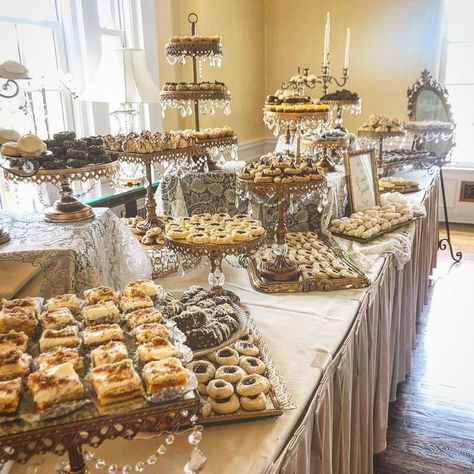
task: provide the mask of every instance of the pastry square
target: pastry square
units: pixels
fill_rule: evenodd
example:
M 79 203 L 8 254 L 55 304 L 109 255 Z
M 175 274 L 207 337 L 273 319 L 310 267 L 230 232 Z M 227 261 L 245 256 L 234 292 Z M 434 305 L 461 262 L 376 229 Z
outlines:
M 20 307 L 16 307 L 14 308 L 5 308 L 0 311 L 0 333 L 6 333 L 11 330 L 22 331 L 31 338 L 34 334 L 37 323 L 36 315 L 32 310 Z
M 165 320 L 161 312 L 153 308 L 148 308 L 146 309 L 136 310 L 127 314 L 125 317 L 127 325 L 130 330 L 134 329 L 140 325 L 147 323 L 161 323 Z
M 129 283 L 126 285 L 123 291 L 124 296 L 140 296 L 140 294 L 153 298 L 157 297 L 158 295 L 157 285 L 151 280 L 147 279 L 140 279 Z
M 80 355 L 78 350 L 74 348 L 59 348 L 53 351 L 40 354 L 36 360 L 39 369 L 45 369 L 57 366 L 62 364 L 68 362 L 72 363 L 75 371 L 81 374 L 84 370 L 84 364 L 83 359 Z
M 172 335 L 172 331 L 162 324 L 158 323 L 146 323 L 139 326 L 135 329 L 135 336 L 137 344 L 145 343 L 157 337 L 163 338 L 169 340 Z
M 149 308 L 153 308 L 154 306 L 153 302 L 150 297 L 142 295 L 137 296 L 123 296 L 120 301 L 120 305 L 121 309 L 125 312 L 129 312 L 140 309 Z
M 124 335 L 123 331 L 118 324 L 99 324 L 101 325 L 92 326 L 85 329 L 83 335 L 85 345 L 88 346 L 102 344 L 112 340 L 124 340 Z
M 84 296 L 89 304 L 93 304 L 102 303 L 110 301 L 114 302 L 118 302 L 119 300 L 118 294 L 112 288 L 108 287 L 102 286 L 90 289 L 84 291 Z
M 124 343 L 119 341 L 109 341 L 109 342 L 98 347 L 91 351 L 91 356 L 93 364 L 96 367 L 101 366 L 107 364 L 116 363 L 129 358 L 128 352 L 126 347 Z
M 70 325 L 74 325 L 76 321 L 69 308 L 64 307 L 54 310 L 49 310 L 45 311 L 40 314 L 39 319 L 44 329 L 59 329 Z
M 114 403 L 126 401 L 143 396 L 143 389 L 141 380 L 134 368 L 131 360 L 127 359 L 119 362 L 96 367 L 91 370 L 91 381 L 101 405 L 109 405 Z
M 81 340 L 79 336 L 79 330 L 77 326 L 68 326 L 61 329 L 48 329 L 43 332 L 39 341 L 40 352 L 45 352 L 52 348 L 63 347 L 76 347 L 80 345 Z
M 55 310 L 61 308 L 70 308 L 71 312 L 76 314 L 79 313 L 81 305 L 81 300 L 74 294 L 64 294 L 48 299 L 44 306 L 46 310 Z
M 144 363 L 146 362 L 159 360 L 171 357 L 182 357 L 182 352 L 169 341 L 161 337 L 157 337 L 149 341 L 138 346 L 136 351 L 139 361 Z
M 37 314 L 38 312 L 38 303 L 34 298 L 30 297 L 21 298 L 10 300 L 2 299 L 2 309 L 11 309 L 20 307 L 31 311 Z
M 28 343 L 28 336 L 22 331 L 18 332 L 14 330 L 10 330 L 7 334 L 0 334 L 0 353 L 8 352 L 9 351 L 15 349 L 21 350 L 22 352 L 26 352 Z
M 12 380 L 0 382 L 0 415 L 11 415 L 17 412 L 20 402 L 23 391 L 22 382 L 22 378 L 17 378 Z
M 147 394 L 154 394 L 166 388 L 175 387 L 181 387 L 187 384 L 189 376 L 189 370 L 185 369 L 179 359 L 173 357 L 162 360 L 148 362 L 145 366 L 142 371 L 146 386 Z
M 67 401 L 82 399 L 84 396 L 84 387 L 75 371 L 71 362 L 67 362 L 54 367 L 39 370 L 31 374 L 28 378 L 28 386 L 31 393 L 37 409 L 42 410 Z
M 14 349 L 7 352 L 0 354 L 0 379 L 7 379 L 19 377 L 22 377 L 28 374 L 30 370 L 32 358 L 30 355 L 23 352 L 17 349 Z
M 120 313 L 117 307 L 114 302 L 110 301 L 106 301 L 106 302 L 89 305 L 84 307 L 82 311 L 83 318 L 86 325 L 92 325 L 108 323 L 118 323 L 120 320 Z

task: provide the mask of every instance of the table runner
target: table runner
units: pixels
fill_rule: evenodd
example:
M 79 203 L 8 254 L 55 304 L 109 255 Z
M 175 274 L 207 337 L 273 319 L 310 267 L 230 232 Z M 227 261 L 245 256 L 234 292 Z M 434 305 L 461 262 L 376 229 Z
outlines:
M 69 292 L 81 293 L 85 289 L 100 285 L 107 285 L 119 289 L 133 279 L 151 277 L 151 263 L 148 255 L 128 228 L 121 224 L 119 219 L 110 209 L 94 209 L 95 219 L 73 223 L 58 224 L 45 222 L 41 213 L 17 213 L 6 211 L 0 212 L 0 221 L 10 233 L 11 240 L 0 247 L 0 297 L 10 298 L 28 296 L 41 296 L 46 297 Z
M 226 286 L 237 293 L 250 310 L 293 397 L 298 408 L 273 419 L 211 427 L 205 429 L 201 448 L 209 459 L 204 472 L 240 474 L 269 472 L 300 473 L 371 473 L 373 469 L 372 453 L 384 450 L 389 400 L 395 400 L 395 388 L 409 370 L 412 350 L 415 340 L 415 321 L 425 301 L 429 275 L 436 261 L 438 180 L 436 176 L 424 178 L 428 191 L 414 194 L 413 198 L 425 204 L 428 218 L 415 224 L 411 259 L 403 268 L 396 268 L 390 255 L 379 257 L 369 274 L 374 282 L 369 289 L 337 291 L 326 293 L 288 294 L 266 295 L 251 290 L 245 270 L 225 266 Z M 96 450 L 97 455 L 117 464 L 132 463 L 145 458 L 157 448 L 161 441 L 154 439 L 130 441 L 116 440 L 105 444 Z M 191 448 L 184 439 L 179 439 L 157 465 L 161 472 L 181 473 Z M 207 286 L 207 270 L 198 269 L 186 274 L 185 278 L 171 277 L 160 281 L 167 289 L 182 289 L 195 282 Z M 52 472 L 56 457 L 49 455 L 39 472 Z M 26 467 L 15 465 L 11 473 L 26 473 Z

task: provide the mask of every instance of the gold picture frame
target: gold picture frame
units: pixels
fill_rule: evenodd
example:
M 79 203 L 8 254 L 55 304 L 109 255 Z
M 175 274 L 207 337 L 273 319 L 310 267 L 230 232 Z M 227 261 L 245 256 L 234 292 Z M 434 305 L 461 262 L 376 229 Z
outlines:
M 378 183 L 377 160 L 376 162 L 375 148 L 346 152 L 344 156 L 344 164 L 348 194 L 350 211 L 351 214 L 355 212 L 362 211 L 368 208 L 380 205 L 380 195 Z

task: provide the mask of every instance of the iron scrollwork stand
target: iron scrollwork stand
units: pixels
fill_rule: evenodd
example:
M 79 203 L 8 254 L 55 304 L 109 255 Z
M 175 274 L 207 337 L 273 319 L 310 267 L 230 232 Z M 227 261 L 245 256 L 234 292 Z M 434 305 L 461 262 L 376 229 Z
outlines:
M 416 120 L 416 107 L 417 99 L 421 92 L 425 90 L 429 90 L 436 94 L 442 102 L 444 106 L 450 122 L 453 122 L 451 107 L 449 102 L 447 89 L 433 77 L 429 71 L 426 69 L 422 71 L 421 75 L 413 85 L 407 92 L 408 102 L 408 114 L 410 120 Z M 452 137 L 450 141 L 451 146 L 445 157 L 439 162 L 440 178 L 441 192 L 447 237 L 438 240 L 438 246 L 439 250 L 445 250 L 449 247 L 450 254 L 455 263 L 459 263 L 462 259 L 463 255 L 460 251 L 455 252 L 452 244 L 448 211 L 446 201 L 445 189 L 443 171 L 443 167 L 454 145 L 454 138 Z

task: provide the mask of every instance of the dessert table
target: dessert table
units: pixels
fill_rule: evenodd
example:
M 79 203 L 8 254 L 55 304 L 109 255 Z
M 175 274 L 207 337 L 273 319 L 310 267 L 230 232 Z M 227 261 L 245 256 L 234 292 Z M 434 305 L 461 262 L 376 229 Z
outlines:
M 373 454 L 385 450 L 389 402 L 395 400 L 397 383 L 403 381 L 410 368 L 411 354 L 416 338 L 416 320 L 426 302 L 429 275 L 436 263 L 438 232 L 438 174 L 411 176 L 420 181 L 425 190 L 409 195 L 409 199 L 425 204 L 427 217 L 410 224 L 411 257 L 404 266 L 397 265 L 390 253 L 377 257 L 368 275 L 373 283 L 369 288 L 299 294 L 260 294 L 251 289 L 246 270 L 227 265 L 223 268 L 226 278 L 226 287 L 238 294 L 251 313 L 266 342 L 275 363 L 286 382 L 297 408 L 286 412 L 280 417 L 248 422 L 206 427 L 200 447 L 208 459 L 203 472 L 232 474 L 273 472 L 294 473 L 371 473 L 373 469 Z M 132 463 L 156 449 L 161 442 L 151 436 L 131 441 L 117 440 L 105 443 L 95 452 L 109 462 Z M 157 466 L 161 472 L 174 473 L 182 472 L 190 451 L 184 436 L 161 457 Z M 182 278 L 173 275 L 160 281 L 168 290 L 184 289 L 193 283 L 206 286 L 207 269 L 199 268 L 188 273 Z M 39 469 L 40 474 L 52 472 L 57 457 L 47 456 Z M 27 467 L 14 464 L 11 474 L 25 473 Z
M 0 211 L 0 221 L 10 233 L 11 240 L 0 247 L 0 297 L 11 299 L 31 295 L 49 297 L 62 293 L 75 292 L 79 293 L 85 289 L 100 285 L 108 285 L 118 289 L 133 279 L 150 277 L 152 271 L 149 256 L 128 228 L 122 225 L 119 219 L 112 211 L 102 208 L 93 210 L 97 218 L 80 222 L 59 224 L 46 223 L 40 213 L 16 213 L 9 211 Z

